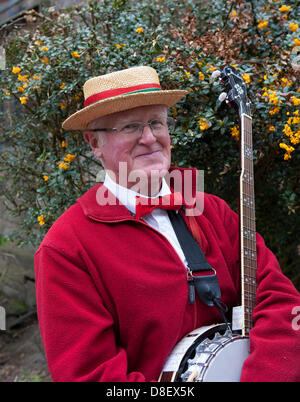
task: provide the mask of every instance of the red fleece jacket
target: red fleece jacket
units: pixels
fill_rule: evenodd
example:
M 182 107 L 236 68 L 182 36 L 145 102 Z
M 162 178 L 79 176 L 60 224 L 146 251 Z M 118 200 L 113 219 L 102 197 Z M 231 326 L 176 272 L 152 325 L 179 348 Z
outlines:
M 39 324 L 51 375 L 54 381 L 156 381 L 167 357 L 175 345 L 185 334 L 198 327 L 220 322 L 216 307 L 208 307 L 198 298 L 195 304 L 189 304 L 186 269 L 176 252 L 164 236 L 141 220 L 137 220 L 123 205 L 101 206 L 96 202 L 96 193 L 101 184 L 97 184 L 84 195 L 55 222 L 45 237 L 35 255 L 36 287 Z M 251 353 L 243 367 L 241 381 L 300 381 L 300 331 L 293 327 L 293 308 L 300 305 L 300 296 L 292 284 L 282 273 L 275 257 L 265 245 L 261 236 L 257 235 L 258 281 L 257 304 L 254 310 L 254 326 L 250 333 Z M 229 306 L 238 305 L 240 296 L 238 216 L 218 197 L 205 194 L 203 213 L 196 218 L 201 236 L 203 250 L 210 265 L 216 269 L 222 293 L 222 301 Z

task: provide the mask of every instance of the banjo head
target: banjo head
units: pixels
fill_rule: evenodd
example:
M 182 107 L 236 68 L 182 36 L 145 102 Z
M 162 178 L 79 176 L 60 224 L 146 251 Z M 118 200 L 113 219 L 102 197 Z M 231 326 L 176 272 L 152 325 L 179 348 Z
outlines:
M 182 361 L 177 374 L 177 381 L 181 381 L 185 382 L 189 381 L 202 382 L 239 382 L 243 365 L 245 360 L 250 355 L 249 344 L 249 338 L 232 332 L 225 324 L 221 324 L 212 328 L 202 334 L 196 339 L 191 348 L 187 352 Z
M 185 382 L 239 382 L 243 365 L 245 360 L 250 355 L 249 344 L 249 338 L 233 332 L 226 324 L 220 324 L 202 328 L 192 332 L 182 339 L 174 349 L 174 354 L 170 356 L 164 367 L 161 379 L 166 381 Z M 188 346 L 186 342 L 190 342 Z

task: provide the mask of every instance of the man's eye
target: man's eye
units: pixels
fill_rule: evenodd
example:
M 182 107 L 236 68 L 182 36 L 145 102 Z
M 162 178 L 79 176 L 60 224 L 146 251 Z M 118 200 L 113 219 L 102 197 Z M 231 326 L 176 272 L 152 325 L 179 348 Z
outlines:
M 151 126 L 155 128 L 159 128 L 163 126 L 164 125 L 162 121 L 158 120 L 154 120 L 152 121 L 151 122 Z
M 137 123 L 132 123 L 130 124 L 129 124 L 123 127 L 121 131 L 126 133 L 127 131 L 127 133 L 134 132 L 138 130 L 139 130 L 139 126 L 141 126 Z

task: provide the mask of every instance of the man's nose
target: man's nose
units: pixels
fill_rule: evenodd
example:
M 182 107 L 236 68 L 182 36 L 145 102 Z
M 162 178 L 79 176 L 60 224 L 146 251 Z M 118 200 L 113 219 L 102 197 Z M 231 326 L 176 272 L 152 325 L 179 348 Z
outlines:
M 146 126 L 145 124 L 140 135 L 139 142 L 140 143 L 152 143 L 156 141 L 156 138 L 151 129 L 150 125 L 148 123 Z

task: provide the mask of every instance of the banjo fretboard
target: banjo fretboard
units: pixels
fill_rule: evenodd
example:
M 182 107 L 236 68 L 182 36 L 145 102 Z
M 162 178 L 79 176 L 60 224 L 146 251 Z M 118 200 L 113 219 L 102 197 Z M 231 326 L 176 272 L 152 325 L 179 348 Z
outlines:
M 243 312 L 242 331 L 243 335 L 249 335 L 249 332 L 253 325 L 252 320 L 252 312 L 255 305 L 256 285 L 256 236 L 255 213 L 254 178 L 252 142 L 252 118 L 246 114 L 241 114 L 241 164 L 240 187 L 240 233 L 241 245 L 240 249 L 241 269 L 241 285 L 242 289 L 241 298 Z

